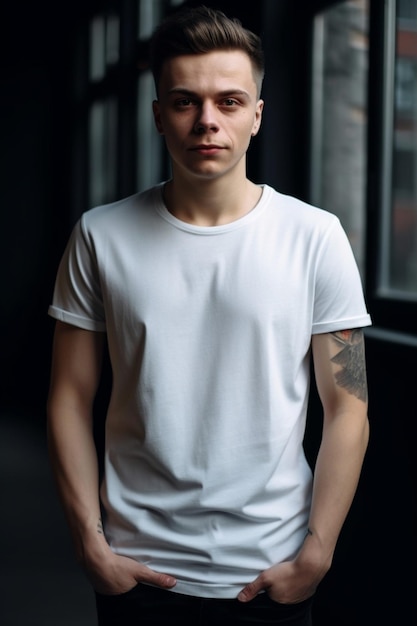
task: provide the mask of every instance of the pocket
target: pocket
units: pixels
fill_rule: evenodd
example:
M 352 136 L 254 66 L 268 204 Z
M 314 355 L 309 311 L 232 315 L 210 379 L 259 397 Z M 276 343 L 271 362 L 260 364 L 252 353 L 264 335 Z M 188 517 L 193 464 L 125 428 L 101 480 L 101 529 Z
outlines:
M 311 624 L 311 610 L 313 601 L 313 597 L 308 598 L 300 602 L 288 604 L 276 601 L 269 596 L 267 591 L 259 594 L 256 598 L 247 604 L 246 606 L 253 604 L 254 615 L 257 615 L 260 623 L 271 624 L 284 623 L 289 626 L 293 624 L 298 626 L 302 625 L 306 626 Z
M 98 623 L 101 626 L 118 626 L 123 623 L 126 626 L 137 626 L 137 616 L 141 610 L 140 589 L 140 585 L 138 584 L 132 588 L 123 593 L 113 594 L 100 594 L 95 591 L 96 611 L 97 611 Z
M 140 585 L 140 583 L 138 583 L 135 585 L 130 589 L 124 592 L 112 594 L 106 594 L 95 591 L 96 596 L 101 599 L 106 599 L 110 601 L 112 600 L 123 599 L 134 595 L 138 592 Z
M 265 592 L 265 595 L 271 603 L 281 607 L 301 607 L 299 608 L 307 607 L 313 603 L 313 600 L 314 596 L 312 596 L 306 599 L 299 602 L 293 603 L 282 603 L 271 598 L 267 592 Z

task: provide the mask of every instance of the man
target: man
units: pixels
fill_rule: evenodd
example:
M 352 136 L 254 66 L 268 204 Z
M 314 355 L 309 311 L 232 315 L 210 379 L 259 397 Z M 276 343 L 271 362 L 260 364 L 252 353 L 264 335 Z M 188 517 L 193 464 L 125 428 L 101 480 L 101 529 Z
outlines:
M 336 542 L 355 493 L 368 440 L 367 395 L 362 327 L 369 324 L 358 273 L 345 233 L 336 217 L 246 178 L 246 150 L 260 127 L 263 105 L 260 95 L 264 68 L 260 39 L 223 14 L 204 7 L 175 13 L 155 32 L 150 53 L 157 94 L 153 112 L 157 129 L 165 138 L 172 164 L 172 179 L 124 200 L 87 211 L 75 227 L 59 268 L 50 314 L 57 319 L 48 410 L 48 432 L 54 472 L 78 556 L 96 592 L 99 624 L 177 624 L 310 624 L 313 594 L 331 564 Z M 114 379 L 106 420 L 105 476 L 100 490 L 93 431 L 93 403 L 100 380 L 103 345 L 107 341 Z M 303 451 L 311 354 L 324 414 L 322 439 L 313 479 Z

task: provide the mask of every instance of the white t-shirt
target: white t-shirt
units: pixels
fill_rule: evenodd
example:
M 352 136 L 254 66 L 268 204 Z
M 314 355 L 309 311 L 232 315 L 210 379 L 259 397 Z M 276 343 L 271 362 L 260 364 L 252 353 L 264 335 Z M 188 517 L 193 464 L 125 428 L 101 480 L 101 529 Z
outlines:
M 308 400 L 311 334 L 367 326 L 371 322 L 366 310 L 358 270 L 345 234 L 336 216 L 279 193 L 264 184 L 262 198 L 251 212 L 230 224 L 205 228 L 182 222 L 169 214 L 162 201 L 162 184 L 121 201 L 87 211 L 77 223 L 60 264 L 50 316 L 81 328 L 107 333 L 114 383 L 106 423 L 105 479 L 101 489 L 106 537 L 115 553 L 129 556 L 160 572 L 170 573 L 179 580 L 173 591 L 205 597 L 232 598 L 261 571 L 297 553 L 306 533 L 310 505 L 312 476 L 302 449 Z

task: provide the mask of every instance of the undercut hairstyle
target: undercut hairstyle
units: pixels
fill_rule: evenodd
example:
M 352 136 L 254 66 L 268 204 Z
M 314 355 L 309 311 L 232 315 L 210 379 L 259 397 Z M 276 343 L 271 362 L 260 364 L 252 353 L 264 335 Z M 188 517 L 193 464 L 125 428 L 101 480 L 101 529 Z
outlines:
M 239 50 L 247 54 L 251 62 L 255 81 L 259 98 L 265 70 L 264 57 L 261 40 L 256 34 L 243 27 L 241 22 L 236 18 L 229 18 L 221 11 L 204 6 L 180 9 L 166 18 L 155 30 L 150 41 L 149 59 L 157 93 L 164 64 L 167 60 L 184 55 L 198 55 L 220 50 L 230 51 Z

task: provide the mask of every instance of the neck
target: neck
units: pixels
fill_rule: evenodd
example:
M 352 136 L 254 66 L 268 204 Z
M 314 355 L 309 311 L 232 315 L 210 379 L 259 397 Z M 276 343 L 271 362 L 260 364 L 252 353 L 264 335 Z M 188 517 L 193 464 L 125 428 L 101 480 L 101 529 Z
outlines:
M 217 226 L 232 222 L 242 217 L 251 211 L 259 200 L 262 194 L 261 188 L 246 178 L 238 184 L 223 183 L 219 181 L 204 181 L 194 185 L 188 181 L 184 185 L 175 178 L 165 184 L 164 193 L 164 199 L 167 209 L 176 217 L 182 221 L 201 226 Z

